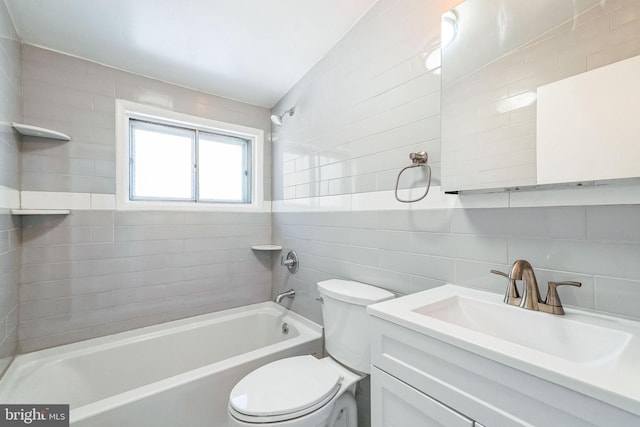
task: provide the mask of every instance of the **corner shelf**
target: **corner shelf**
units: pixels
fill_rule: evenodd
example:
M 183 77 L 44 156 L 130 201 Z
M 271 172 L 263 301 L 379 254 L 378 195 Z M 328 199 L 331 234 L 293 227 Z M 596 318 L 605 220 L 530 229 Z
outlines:
M 10 211 L 12 215 L 68 215 L 72 211 L 65 209 L 11 209 Z
M 65 141 L 69 141 L 72 139 L 69 135 L 56 131 L 40 127 L 12 122 L 11 125 L 16 131 L 22 135 L 27 136 L 33 136 L 43 138 Z
M 254 245 L 250 247 L 252 250 L 263 251 L 277 251 L 282 250 L 282 246 L 278 245 Z

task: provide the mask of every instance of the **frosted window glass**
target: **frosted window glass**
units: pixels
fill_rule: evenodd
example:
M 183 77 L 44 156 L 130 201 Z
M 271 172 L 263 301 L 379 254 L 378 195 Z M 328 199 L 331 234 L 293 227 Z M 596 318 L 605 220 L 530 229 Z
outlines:
M 222 135 L 200 133 L 199 140 L 199 199 L 203 200 L 240 203 L 249 202 L 247 157 L 249 141 L 243 139 Z
M 132 160 L 131 199 L 162 199 L 166 200 L 177 199 L 188 200 L 194 198 L 193 177 L 194 153 L 194 140 L 195 132 L 189 130 L 160 125 L 132 121 L 131 132 L 131 150 Z

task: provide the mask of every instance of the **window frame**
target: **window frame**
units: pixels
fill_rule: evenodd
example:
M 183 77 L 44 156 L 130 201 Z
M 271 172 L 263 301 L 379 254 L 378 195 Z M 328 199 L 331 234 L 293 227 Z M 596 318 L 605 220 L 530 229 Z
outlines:
M 199 117 L 147 105 L 124 100 L 116 99 L 116 210 L 169 210 L 202 211 L 265 211 L 265 204 L 263 194 L 264 177 L 263 172 L 264 131 L 260 129 Z M 130 119 L 170 126 L 193 129 L 197 132 L 203 132 L 231 136 L 249 140 L 248 161 L 250 166 L 248 180 L 250 203 L 201 200 L 192 201 L 139 199 L 131 201 L 130 128 Z

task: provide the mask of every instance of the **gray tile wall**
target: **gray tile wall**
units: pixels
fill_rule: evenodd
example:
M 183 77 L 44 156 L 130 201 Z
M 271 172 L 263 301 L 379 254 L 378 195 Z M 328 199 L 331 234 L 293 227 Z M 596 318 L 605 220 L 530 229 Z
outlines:
M 0 217 L 0 374 L 2 373 L 17 350 L 18 322 L 18 289 L 20 265 L 20 221 L 18 217 L 11 216 L 6 210 L 0 210 Z
M 271 296 L 271 254 L 250 251 L 250 245 L 269 243 L 271 239 L 270 214 L 228 213 L 74 211 L 67 217 L 28 217 L 24 219 L 20 295 L 19 345 L 22 353 L 179 318 L 266 300 Z M 269 135 L 270 129 L 269 110 L 187 89 L 24 44 L 23 51 L 24 122 L 69 133 L 73 140 L 60 143 L 24 139 L 22 159 L 22 190 L 114 194 L 115 188 L 115 99 L 119 98 L 195 115 L 262 129 Z M 270 200 L 270 142 L 265 137 L 265 199 Z
M 115 99 L 123 99 L 207 118 L 263 129 L 266 137 L 270 131 L 270 113 L 267 109 L 199 92 L 115 69 L 29 45 L 22 45 L 23 65 L 24 121 L 29 124 L 51 128 L 69 134 L 72 138 L 70 142 L 50 143 L 45 144 L 35 139 L 25 139 L 23 145 L 22 168 L 22 190 L 97 193 L 115 194 Z M 265 137 L 264 180 L 265 199 L 270 200 L 271 178 L 271 152 L 269 140 Z
M 13 121 L 21 122 L 21 63 L 20 44 L 4 2 L 0 2 L 0 186 L 15 189 L 19 189 L 19 158 L 20 140 L 9 124 Z M 9 203 L 0 199 L 0 373 L 3 372 L 16 350 L 18 315 L 18 277 L 20 257 L 20 219 L 11 216 L 8 211 Z
M 300 274 L 291 277 L 278 267 L 273 271 L 274 293 L 294 284 L 300 291 L 292 307 L 317 321 L 321 321 L 314 283 L 329 277 L 346 277 L 371 283 L 405 294 L 451 281 L 501 292 L 504 283 L 486 272 L 490 269 L 505 269 L 517 258 L 529 259 L 539 271 L 541 282 L 555 278 L 583 280 L 583 289 L 562 291 L 568 304 L 640 318 L 632 302 L 640 296 L 630 297 L 640 273 L 634 262 L 639 257 L 638 208 L 634 206 L 578 207 L 550 208 L 470 209 L 412 211 L 275 213 L 273 217 L 274 239 L 300 252 L 303 258 Z M 437 158 L 439 145 L 439 75 L 427 72 L 423 62 L 424 56 L 438 36 L 441 2 L 414 0 L 404 1 L 380 0 L 325 58 L 273 108 L 278 111 L 295 104 L 303 105 L 289 121 L 274 130 L 274 193 L 277 199 L 284 199 L 332 194 L 333 182 L 340 179 L 355 183 L 373 174 L 375 185 L 343 187 L 339 192 L 354 193 L 387 189 L 391 179 L 403 165 L 393 153 L 425 148 Z M 636 9 L 630 2 L 615 1 L 592 13 L 599 19 L 585 20 L 600 29 L 601 14 L 628 24 L 638 24 Z M 433 126 L 424 142 L 425 129 L 415 124 L 433 120 Z M 588 24 L 581 21 L 581 31 L 589 32 Z M 409 125 L 403 124 L 410 116 L 418 120 Z M 390 113 L 400 105 L 405 114 Z M 624 294 L 622 298 L 611 298 L 612 294 Z M 408 140 L 412 145 L 400 148 Z
M 545 283 L 552 280 L 578 280 L 584 285 L 580 288 L 559 288 L 563 304 L 640 319 L 640 232 L 640 206 L 596 206 L 592 207 L 561 207 L 498 209 L 462 209 L 419 211 L 336 212 L 319 214 L 301 213 L 274 213 L 274 234 L 278 236 L 285 248 L 293 248 L 298 252 L 301 268 L 294 277 L 278 266 L 274 270 L 274 293 L 289 287 L 296 287 L 297 295 L 291 307 L 318 322 L 322 321 L 316 286 L 317 281 L 335 277 L 344 277 L 378 286 L 400 294 L 408 294 L 451 282 L 496 292 L 503 292 L 506 287 L 505 279 L 488 273 L 492 269 L 506 271 L 515 259 L 527 259 L 533 264 L 543 293 Z
M 363 281 L 404 295 L 450 282 L 502 293 L 506 285 L 503 279 L 489 273 L 490 268 L 505 271 L 514 260 L 522 258 L 532 261 L 541 284 L 551 280 L 580 280 L 583 288 L 559 289 L 563 303 L 640 319 L 640 206 L 621 206 L 399 211 L 273 213 L 273 240 L 284 245 L 284 250 L 295 249 L 300 257 L 300 271 L 292 276 L 278 265 L 273 268 L 273 293 L 296 288 L 296 298 L 288 303 L 292 309 L 316 321 L 323 322 L 316 287 L 318 281 L 336 277 Z M 328 55 L 273 108 L 277 113 L 298 104 L 297 114 L 273 132 L 273 193 L 276 200 L 365 192 L 391 189 L 400 168 L 408 164 L 407 153 L 425 148 L 434 167 L 434 184 L 440 181 L 440 76 L 425 71 L 424 58 L 439 41 L 440 2 L 433 0 L 380 0 Z M 359 394 L 360 426 L 369 425 L 368 385 Z M 631 13 L 624 21 L 640 22 Z
M 185 317 L 268 300 L 271 292 L 271 253 L 251 251 L 251 245 L 269 242 L 271 237 L 270 214 L 153 212 L 74 211 L 68 216 L 30 216 L 23 219 L 23 237 L 20 300 L 19 344 L 22 353 Z
M 410 164 L 408 155 L 410 151 L 427 150 L 434 170 L 434 183 L 439 182 L 440 138 L 440 75 L 425 72 L 425 54 L 439 44 L 441 3 L 437 0 L 417 0 L 397 1 L 383 0 L 376 3 L 354 28 L 273 108 L 278 114 L 293 105 L 298 106 L 294 117 L 286 117 L 283 126 L 273 128 L 273 200 L 354 193 L 393 189 L 398 169 Z

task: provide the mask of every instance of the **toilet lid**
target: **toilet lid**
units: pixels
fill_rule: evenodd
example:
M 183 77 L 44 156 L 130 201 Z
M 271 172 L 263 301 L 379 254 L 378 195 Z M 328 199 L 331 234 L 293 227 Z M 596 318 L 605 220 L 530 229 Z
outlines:
M 255 370 L 243 378 L 231 391 L 229 405 L 231 411 L 235 417 L 246 421 L 265 422 L 264 418 L 271 422 L 303 416 L 321 407 L 333 398 L 339 390 L 342 378 L 336 371 L 312 356 L 306 355 L 283 359 L 270 363 Z M 260 420 L 255 419 L 260 416 Z

